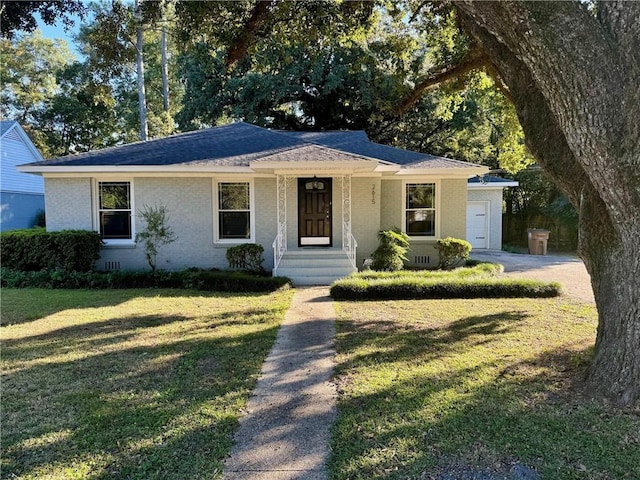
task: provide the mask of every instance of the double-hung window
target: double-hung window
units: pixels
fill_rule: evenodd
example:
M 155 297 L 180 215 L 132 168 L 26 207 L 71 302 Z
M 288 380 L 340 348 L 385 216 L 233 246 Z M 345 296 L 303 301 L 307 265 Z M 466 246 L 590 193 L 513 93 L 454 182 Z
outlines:
M 99 231 L 104 241 L 133 240 L 132 211 L 132 199 L 131 182 L 127 181 L 97 181 L 97 193 L 98 219 Z
M 435 183 L 406 183 L 405 188 L 405 231 L 410 236 L 415 236 L 432 237 L 436 235 L 436 187 Z
M 230 182 L 218 181 L 217 186 L 217 241 L 224 241 L 228 242 L 252 240 L 253 236 L 252 225 L 253 222 L 251 208 L 252 202 L 250 182 Z

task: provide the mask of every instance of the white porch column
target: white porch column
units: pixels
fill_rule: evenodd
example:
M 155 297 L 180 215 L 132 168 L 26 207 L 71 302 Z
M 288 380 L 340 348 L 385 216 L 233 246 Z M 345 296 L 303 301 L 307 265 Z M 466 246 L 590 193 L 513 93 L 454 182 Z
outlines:
M 277 275 L 277 269 L 282 258 L 287 249 L 286 207 L 287 199 L 287 176 L 279 174 L 277 176 L 277 234 L 273 243 L 274 255 L 274 261 L 273 276 Z
M 349 259 L 353 267 L 357 269 L 356 262 L 356 252 L 357 242 L 352 234 L 351 227 L 352 222 L 351 211 L 351 175 L 345 175 L 341 176 L 342 190 L 342 247 Z

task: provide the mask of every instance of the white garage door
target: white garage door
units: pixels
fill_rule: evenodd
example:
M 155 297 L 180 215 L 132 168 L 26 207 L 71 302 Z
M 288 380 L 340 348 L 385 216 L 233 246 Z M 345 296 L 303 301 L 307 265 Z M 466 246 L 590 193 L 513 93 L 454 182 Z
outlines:
M 471 244 L 474 249 L 487 249 L 489 245 L 489 202 L 482 201 L 480 202 L 468 202 L 467 207 L 467 241 Z

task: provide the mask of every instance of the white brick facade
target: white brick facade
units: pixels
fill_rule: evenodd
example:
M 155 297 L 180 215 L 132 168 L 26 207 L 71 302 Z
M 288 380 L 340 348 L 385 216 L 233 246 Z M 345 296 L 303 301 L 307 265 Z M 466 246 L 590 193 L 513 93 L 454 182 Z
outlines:
M 378 245 L 377 233 L 380 229 L 381 221 L 381 181 L 379 177 L 377 178 L 352 178 L 352 232 L 358 243 L 357 254 L 357 261 L 356 265 L 361 269 L 364 259 L 369 258 Z
M 91 178 L 46 178 L 45 183 L 45 209 L 47 229 L 51 231 L 58 231 L 68 229 L 82 229 L 89 230 L 93 229 L 92 196 Z
M 214 238 L 214 183 L 216 179 L 229 180 L 228 176 L 202 176 L 189 177 L 131 177 L 134 207 L 137 211 L 145 206 L 166 206 L 169 214 L 169 224 L 178 236 L 177 241 L 160 249 L 158 257 L 158 268 L 172 270 L 194 267 L 209 268 L 227 268 L 226 249 L 231 245 L 215 243 Z M 381 228 L 402 227 L 404 212 L 404 183 L 402 179 L 382 180 L 380 176 L 351 178 L 351 210 L 352 232 L 358 243 L 356 266 L 361 267 L 364 259 L 369 257 L 378 246 L 377 233 Z M 48 230 L 77 229 L 97 229 L 94 201 L 95 178 L 46 178 L 47 222 Z M 253 178 L 254 211 L 255 242 L 264 246 L 265 270 L 273 269 L 273 255 L 272 244 L 277 232 L 277 181 L 275 176 Z M 465 179 L 438 179 L 437 207 L 438 231 L 440 235 L 465 238 L 467 186 Z M 142 248 L 132 242 L 128 245 L 104 247 L 96 268 L 144 269 L 148 268 Z M 298 249 L 297 178 L 292 176 L 287 183 L 287 238 L 289 251 Z M 339 249 L 342 245 L 342 176 L 333 176 L 332 229 L 333 247 Z M 437 255 L 434 247 L 435 239 L 412 240 L 409 256 L 410 264 L 421 266 L 437 266 Z M 134 212 L 134 231 L 143 228 L 142 222 Z
M 431 178 L 411 179 L 410 182 L 419 183 L 436 183 L 436 225 L 437 236 L 432 239 L 411 239 L 409 251 L 407 255 L 409 265 L 419 267 L 436 267 L 438 263 L 438 255 L 434 245 L 437 239 L 449 236 L 462 239 L 466 239 L 466 214 L 467 180 L 462 178 L 435 180 Z M 380 213 L 380 224 L 382 228 L 402 227 L 404 212 L 404 186 L 406 182 L 400 179 L 382 180 L 382 195 Z

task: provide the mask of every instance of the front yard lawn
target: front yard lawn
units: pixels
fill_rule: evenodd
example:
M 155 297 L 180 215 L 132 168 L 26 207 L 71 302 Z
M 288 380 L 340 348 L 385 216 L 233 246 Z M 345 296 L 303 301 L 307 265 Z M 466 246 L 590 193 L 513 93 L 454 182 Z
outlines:
M 446 478 L 521 479 L 613 479 L 640 478 L 640 417 L 637 409 L 619 410 L 589 398 L 581 383 L 591 357 L 597 318 L 594 306 L 561 299 L 476 299 L 472 300 L 433 300 L 345 302 L 337 303 L 338 318 L 336 379 L 339 389 L 339 418 L 332 431 L 331 478 L 336 479 L 442 479 Z
M 292 290 L 266 294 L 227 294 L 174 290 L 70 290 L 2 289 L 2 305 L 2 478 L 95 479 L 215 478 L 220 475 L 231 444 L 239 412 L 245 404 L 291 300 Z

